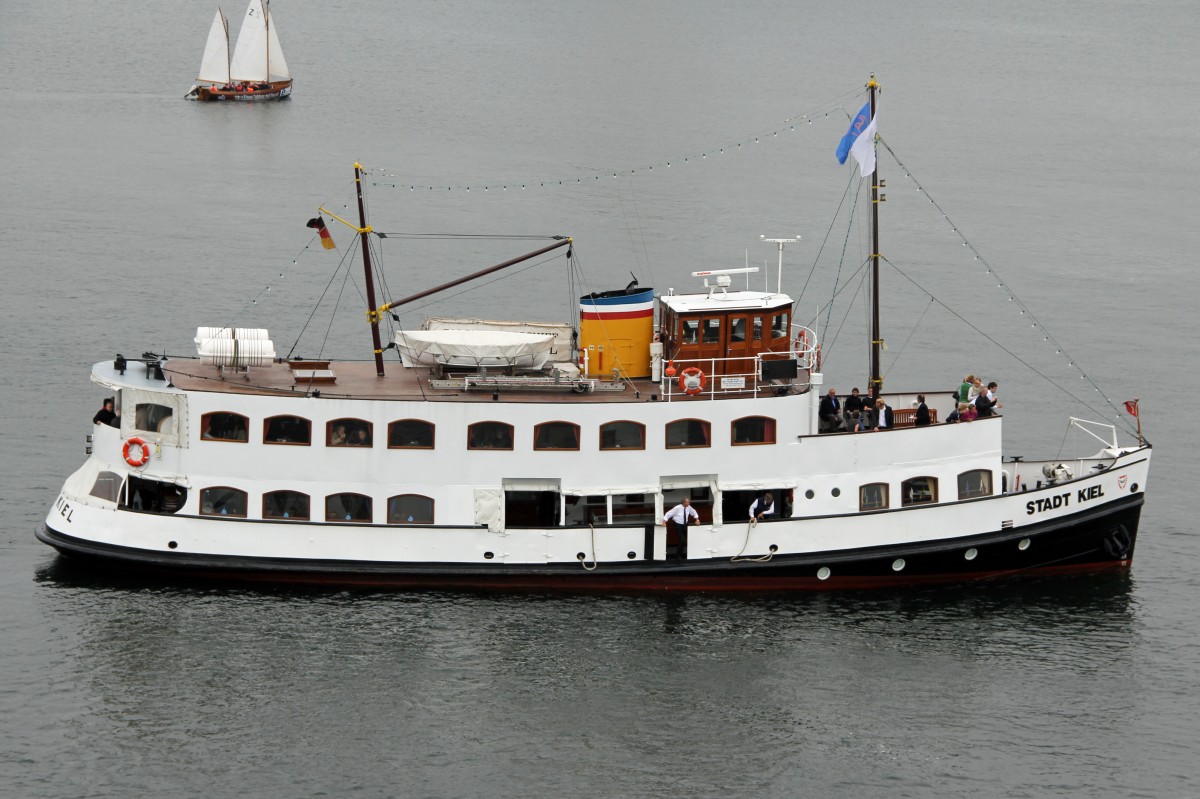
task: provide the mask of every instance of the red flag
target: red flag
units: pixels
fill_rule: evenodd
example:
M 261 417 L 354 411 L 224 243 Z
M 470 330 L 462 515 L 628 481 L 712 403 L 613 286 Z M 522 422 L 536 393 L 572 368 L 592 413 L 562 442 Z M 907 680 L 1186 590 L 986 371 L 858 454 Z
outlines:
M 1139 416 L 1138 409 L 1138 404 L 1139 400 L 1135 400 L 1129 401 L 1124 401 L 1124 407 L 1129 415 L 1136 418 Z
M 327 229 L 323 219 L 320 215 L 311 219 L 306 224 L 307 227 L 316 229 L 318 231 L 322 245 L 326 249 L 332 249 L 336 246 L 332 239 L 331 235 Z

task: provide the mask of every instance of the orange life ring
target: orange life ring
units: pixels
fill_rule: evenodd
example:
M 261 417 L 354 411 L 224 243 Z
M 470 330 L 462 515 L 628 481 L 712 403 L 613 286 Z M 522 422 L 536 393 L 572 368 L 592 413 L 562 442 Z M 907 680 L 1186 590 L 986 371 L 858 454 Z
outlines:
M 126 462 L 131 466 L 135 468 L 139 468 L 147 464 L 150 459 L 150 450 L 148 444 L 142 439 L 136 436 L 128 439 L 123 445 L 122 454 Z M 135 446 L 140 447 L 140 455 L 136 458 L 131 455 L 131 448 Z
M 703 371 L 696 367 L 688 367 L 681 371 L 678 379 L 678 383 L 680 390 L 689 395 L 695 395 L 700 393 L 704 390 L 706 382 L 706 377 Z
M 806 352 L 808 349 L 808 339 L 806 330 L 802 329 L 799 333 L 795 341 L 795 348 L 797 352 Z

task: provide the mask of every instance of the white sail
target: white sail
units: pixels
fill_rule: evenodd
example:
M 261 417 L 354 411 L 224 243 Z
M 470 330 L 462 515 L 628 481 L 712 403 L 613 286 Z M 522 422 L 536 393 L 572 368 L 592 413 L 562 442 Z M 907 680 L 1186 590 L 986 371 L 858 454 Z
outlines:
M 274 17 L 270 10 L 268 1 L 266 5 L 268 32 L 268 66 L 269 80 L 274 81 L 290 80 L 291 76 L 278 38 Z
M 260 0 L 250 0 L 249 5 L 240 30 L 230 66 L 230 73 L 232 80 L 256 83 L 267 81 L 267 38 L 266 15 Z
M 227 22 L 219 7 L 211 26 L 197 80 L 219 84 L 225 84 L 229 82 L 230 75 L 229 68 L 229 51 L 228 28 Z

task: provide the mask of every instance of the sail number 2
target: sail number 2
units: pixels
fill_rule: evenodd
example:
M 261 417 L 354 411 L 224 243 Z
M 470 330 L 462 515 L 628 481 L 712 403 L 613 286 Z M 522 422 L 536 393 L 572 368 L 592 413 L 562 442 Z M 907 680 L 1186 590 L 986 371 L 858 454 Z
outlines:
M 62 516 L 69 524 L 71 521 L 71 517 L 73 513 L 73 509 L 66 500 L 64 496 L 60 494 L 55 504 L 55 508 L 59 511 Z

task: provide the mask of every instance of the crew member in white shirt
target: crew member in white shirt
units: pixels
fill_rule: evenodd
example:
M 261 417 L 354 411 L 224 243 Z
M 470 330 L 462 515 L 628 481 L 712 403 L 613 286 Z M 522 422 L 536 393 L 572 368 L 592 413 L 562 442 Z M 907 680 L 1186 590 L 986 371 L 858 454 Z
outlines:
M 679 543 L 678 551 L 681 559 L 686 559 L 687 525 L 699 522 L 699 514 L 690 504 L 690 498 L 684 497 L 680 503 L 675 506 L 664 515 L 664 520 L 673 523 Z

